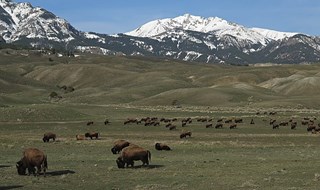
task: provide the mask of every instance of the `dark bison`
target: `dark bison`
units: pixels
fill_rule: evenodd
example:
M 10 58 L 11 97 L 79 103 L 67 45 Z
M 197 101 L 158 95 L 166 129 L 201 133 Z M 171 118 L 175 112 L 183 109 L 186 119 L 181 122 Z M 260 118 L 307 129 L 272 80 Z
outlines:
M 215 126 L 216 129 L 224 127 L 223 126 L 223 124 L 221 123 L 217 123 Z
M 89 121 L 88 123 L 87 121 L 87 126 L 92 125 L 95 123 L 93 121 Z
M 189 132 L 184 132 L 180 134 L 180 138 L 183 139 L 181 138 L 186 138 L 187 136 L 191 137 L 192 133 L 193 132 L 187 131 Z
M 279 126 L 288 126 L 289 124 L 289 122 L 285 121 L 283 121 L 279 123 Z
M 49 142 L 50 139 L 53 139 L 54 142 L 56 138 L 56 134 L 55 134 L 51 132 L 47 132 L 49 133 L 45 133 L 43 138 L 43 142 Z
M 110 124 L 110 122 L 107 118 L 104 122 L 104 125 Z
M 291 129 L 296 129 L 297 125 L 297 122 L 292 122 L 291 125 Z
M 275 123 L 273 123 L 273 129 L 279 129 L 279 124 Z
M 169 130 L 175 130 L 176 128 L 176 126 L 175 125 L 171 125 L 170 127 L 169 125 Z
M 255 124 L 254 120 L 252 119 L 251 118 L 250 124 Z
M 272 125 L 277 121 L 274 119 L 270 119 L 270 120 L 269 124 Z
M 213 125 L 211 122 L 210 124 L 206 124 L 206 128 L 210 128 L 214 126 Z
M 85 136 L 83 135 L 76 135 L 76 140 L 85 140 Z
M 231 124 L 229 128 L 232 129 L 236 129 L 237 128 L 237 124 L 235 123 L 233 124 Z
M 243 119 L 239 118 L 236 118 L 235 121 L 235 123 L 243 123 Z
M 48 169 L 47 159 L 46 155 L 40 150 L 35 148 L 28 148 L 30 149 L 26 149 L 23 153 L 23 156 L 20 161 L 19 160 L 16 164 L 17 171 L 19 175 L 25 175 L 26 173 L 26 169 L 28 169 L 28 175 L 33 174 L 37 176 L 39 175 L 42 169 L 43 169 L 44 175 L 45 177 L 46 171 L 47 167 Z M 37 168 L 37 172 L 35 174 L 35 167 Z
M 160 143 L 156 143 L 155 145 L 155 149 L 158 150 L 165 150 L 170 151 L 171 149 L 168 145 Z
M 143 161 L 142 162 L 142 165 L 149 165 L 149 161 L 151 161 L 151 154 L 149 150 L 145 150 L 144 148 L 134 145 L 135 146 L 129 146 L 122 149 L 121 154 L 117 159 L 116 161 L 118 168 L 124 168 L 125 166 L 128 167 L 131 165 L 133 168 L 134 164 L 134 161 L 139 160 Z
M 118 140 L 114 142 L 114 144 L 113 148 L 111 148 L 112 153 L 115 154 L 119 153 L 122 149 L 130 145 L 130 143 L 128 141 L 124 140 Z
M 85 133 L 85 137 L 88 138 L 90 138 L 92 140 L 93 137 L 95 137 L 95 139 L 98 139 L 99 135 L 99 133 L 94 132 L 92 133 Z

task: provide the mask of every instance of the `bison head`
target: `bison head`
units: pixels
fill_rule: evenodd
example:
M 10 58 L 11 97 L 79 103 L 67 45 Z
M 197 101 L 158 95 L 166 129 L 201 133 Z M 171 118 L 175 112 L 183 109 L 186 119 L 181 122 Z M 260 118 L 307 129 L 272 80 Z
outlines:
M 47 137 L 43 137 L 43 142 L 47 142 L 48 141 Z
M 114 146 L 111 150 L 113 154 L 117 154 L 117 151 L 115 147 Z
M 90 133 L 85 133 L 85 137 L 90 137 L 91 136 Z
M 156 151 L 157 150 L 161 150 L 161 148 L 160 143 L 156 143 L 155 146 Z
M 16 163 L 16 165 L 17 171 L 19 175 L 26 175 L 26 168 L 24 164 L 22 159 Z
M 120 156 L 116 161 L 118 168 L 124 168 L 125 167 L 125 163 L 121 158 Z

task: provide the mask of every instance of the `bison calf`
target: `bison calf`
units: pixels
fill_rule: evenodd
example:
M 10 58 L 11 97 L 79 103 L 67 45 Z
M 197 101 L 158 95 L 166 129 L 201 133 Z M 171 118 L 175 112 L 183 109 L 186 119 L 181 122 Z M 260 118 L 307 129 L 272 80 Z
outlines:
M 83 135 L 76 135 L 76 140 L 85 140 L 85 136 Z
M 122 168 L 131 166 L 134 167 L 134 161 L 139 160 L 143 161 L 142 162 L 142 165 L 149 165 L 149 161 L 151 161 L 151 155 L 150 151 L 138 146 L 127 146 L 129 147 L 125 147 L 121 152 L 121 155 L 118 157 L 116 161 L 118 168 Z
M 122 149 L 130 145 L 130 143 L 128 141 L 124 140 L 118 140 L 114 142 L 114 144 L 113 148 L 111 148 L 112 153 L 115 154 L 119 153 Z
M 155 145 L 155 149 L 158 150 L 162 150 L 160 151 L 165 150 L 170 151 L 171 149 L 168 145 L 160 143 L 156 143 Z
M 56 138 L 56 134 L 49 132 L 47 133 L 45 133 L 43 138 L 43 142 L 49 142 L 50 139 L 53 139 L 54 142 Z
M 39 175 L 42 169 L 43 169 L 44 175 L 45 177 L 46 171 L 47 167 L 48 169 L 47 159 L 46 155 L 40 150 L 35 148 L 28 148 L 30 149 L 26 149 L 23 153 L 23 156 L 20 161 L 19 160 L 16 164 L 17 171 L 19 175 L 25 175 L 26 173 L 26 169 L 28 169 L 28 175 L 32 174 L 36 175 L 37 176 Z M 37 173 L 35 174 L 35 166 L 37 169 Z

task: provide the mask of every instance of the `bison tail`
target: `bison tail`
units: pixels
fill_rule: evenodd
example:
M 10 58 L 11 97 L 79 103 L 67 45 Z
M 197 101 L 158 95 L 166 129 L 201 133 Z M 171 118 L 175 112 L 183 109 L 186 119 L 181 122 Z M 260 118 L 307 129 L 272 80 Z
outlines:
M 147 152 L 148 155 L 149 161 L 151 161 L 151 153 L 148 149 Z

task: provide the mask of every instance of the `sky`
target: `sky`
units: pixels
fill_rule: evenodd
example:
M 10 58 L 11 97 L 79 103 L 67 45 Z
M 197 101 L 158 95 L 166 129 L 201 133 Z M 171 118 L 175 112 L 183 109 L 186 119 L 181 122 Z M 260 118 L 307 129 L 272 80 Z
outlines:
M 320 0 L 88 0 L 13 0 L 16 2 L 29 2 L 34 6 L 39 6 L 70 22 L 75 28 L 82 31 L 109 34 L 123 33 L 131 31 L 148 22 L 153 20 L 165 18 L 173 18 L 188 13 L 196 16 L 209 17 L 219 17 L 228 21 L 237 23 L 247 27 L 256 27 L 288 32 L 297 32 L 312 35 L 320 36 Z

